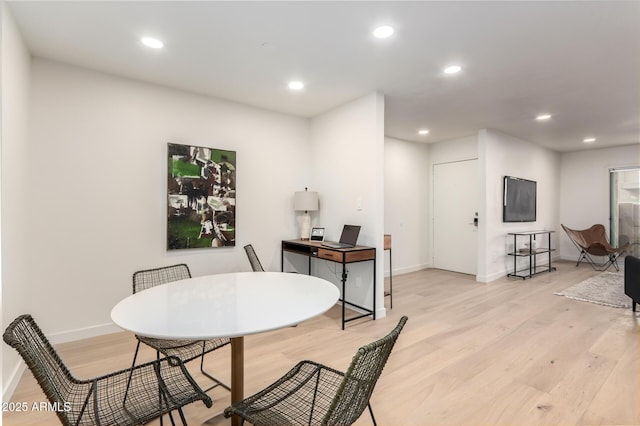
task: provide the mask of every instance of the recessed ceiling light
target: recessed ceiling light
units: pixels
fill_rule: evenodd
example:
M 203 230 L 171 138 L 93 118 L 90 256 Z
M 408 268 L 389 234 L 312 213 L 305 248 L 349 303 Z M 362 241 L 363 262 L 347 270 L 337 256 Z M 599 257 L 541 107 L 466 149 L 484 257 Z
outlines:
M 583 142 L 586 143 L 592 143 L 596 141 L 596 138 L 592 137 L 590 137 L 583 139 Z
M 458 65 L 452 65 L 447 67 L 443 70 L 445 74 L 455 74 L 461 71 L 462 69 L 462 67 Z
M 161 41 L 157 39 L 150 37 L 142 37 L 141 42 L 146 46 L 155 49 L 159 49 L 164 47 L 164 43 Z
M 394 29 L 390 26 L 381 26 L 376 28 L 373 32 L 373 33 L 376 38 L 380 38 L 382 39 L 390 37 L 394 32 Z
M 551 118 L 552 117 L 551 114 L 541 114 L 536 117 L 536 120 L 541 121 L 547 120 Z
M 300 81 L 292 81 L 288 83 L 288 87 L 292 90 L 300 90 L 304 88 L 304 83 Z
M 418 131 L 418 134 L 421 135 L 425 135 L 429 134 L 429 130 L 427 129 L 422 129 Z

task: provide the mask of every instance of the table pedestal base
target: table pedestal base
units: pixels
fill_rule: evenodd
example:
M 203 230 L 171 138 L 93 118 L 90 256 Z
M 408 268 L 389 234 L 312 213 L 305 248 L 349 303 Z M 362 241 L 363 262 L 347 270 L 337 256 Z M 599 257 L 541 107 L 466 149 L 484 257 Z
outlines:
M 240 336 L 240 337 L 231 338 L 231 401 L 232 403 L 240 401 L 244 398 L 244 337 Z M 234 415 L 231 420 L 233 426 L 241 426 L 241 421 L 240 417 Z

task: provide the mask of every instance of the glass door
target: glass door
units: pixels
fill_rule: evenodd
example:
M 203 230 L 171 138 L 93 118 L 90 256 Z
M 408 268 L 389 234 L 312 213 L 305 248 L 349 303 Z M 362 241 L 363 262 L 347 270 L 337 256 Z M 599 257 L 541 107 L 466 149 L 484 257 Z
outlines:
M 640 257 L 640 167 L 616 169 L 610 170 L 610 225 L 611 235 L 610 237 L 612 246 L 618 247 L 629 242 L 631 245 L 627 253 L 635 256 Z

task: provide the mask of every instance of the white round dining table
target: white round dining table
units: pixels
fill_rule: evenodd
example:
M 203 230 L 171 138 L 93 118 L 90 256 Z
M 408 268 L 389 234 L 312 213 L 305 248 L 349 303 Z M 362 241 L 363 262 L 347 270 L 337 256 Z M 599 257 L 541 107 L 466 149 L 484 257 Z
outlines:
M 336 303 L 339 297 L 339 291 L 335 285 L 323 279 L 302 274 L 275 272 L 239 272 L 196 277 L 172 282 L 154 287 L 129 296 L 116 304 L 111 313 L 111 320 L 120 327 L 141 336 L 171 339 L 207 339 L 225 337 L 231 337 L 231 401 L 236 402 L 244 398 L 244 336 L 270 331 L 296 324 L 324 313 Z M 235 424 L 239 419 L 235 417 L 231 420 Z

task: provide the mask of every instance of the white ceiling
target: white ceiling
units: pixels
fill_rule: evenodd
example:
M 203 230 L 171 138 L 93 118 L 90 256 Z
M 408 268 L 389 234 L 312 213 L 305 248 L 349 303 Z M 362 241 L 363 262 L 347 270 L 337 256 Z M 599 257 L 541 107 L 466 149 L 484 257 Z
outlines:
M 7 2 L 33 55 L 290 114 L 311 117 L 376 90 L 386 95 L 385 132 L 388 136 L 411 141 L 436 142 L 475 134 L 481 128 L 494 128 L 560 152 L 640 143 L 640 2 L 636 1 L 390 2 L 210 2 L 206 1 L 184 2 L 68 2 L 47 1 L 41 2 Z M 166 47 L 160 51 L 149 50 L 138 40 L 147 34 L 164 40 Z M 396 34 L 385 40 L 375 39 L 370 32 L 380 24 L 393 25 Z M 445 77 L 441 68 L 454 62 L 464 66 L 463 73 Z M 306 82 L 305 90 L 292 93 L 285 85 L 294 78 Z M 548 122 L 536 122 L 535 116 L 546 111 L 554 115 Z M 598 141 L 587 146 L 581 140 L 593 135 Z M 417 129 L 429 128 L 429 136 L 417 136 Z

